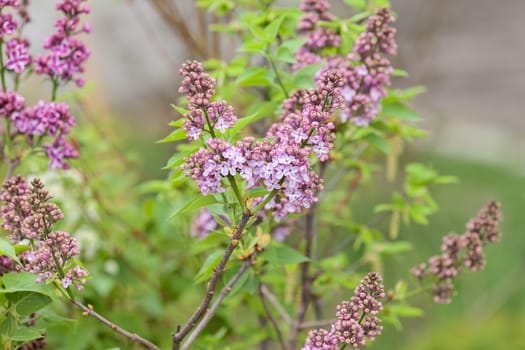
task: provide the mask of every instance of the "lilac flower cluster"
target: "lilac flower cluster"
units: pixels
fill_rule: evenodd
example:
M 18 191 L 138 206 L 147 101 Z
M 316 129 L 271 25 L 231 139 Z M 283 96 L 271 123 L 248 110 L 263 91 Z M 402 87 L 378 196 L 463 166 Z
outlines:
M 35 62 L 35 74 L 48 75 L 56 85 L 58 81 L 67 82 L 73 80 L 79 87 L 84 85 L 83 79 L 79 78 L 78 74 L 84 72 L 84 65 L 90 54 L 84 43 L 76 37 L 82 33 L 90 33 L 91 29 L 90 25 L 86 23 L 81 25 L 80 20 L 81 14 L 88 14 L 90 11 L 85 0 L 63 0 L 57 4 L 56 8 L 64 15 L 55 22 L 56 32 L 49 36 L 43 45 L 44 49 L 51 51 L 44 55 L 36 57 Z
M 431 257 L 428 261 L 428 266 L 424 263 L 420 264 L 412 269 L 412 273 L 420 282 L 427 276 L 433 276 L 434 280 L 433 291 L 433 298 L 436 303 L 450 303 L 454 292 L 453 279 L 459 275 L 464 268 L 474 271 L 479 271 L 483 269 L 485 265 L 485 260 L 483 249 L 485 245 L 499 241 L 500 235 L 499 226 L 502 217 L 500 209 L 501 205 L 497 202 L 493 201 L 488 203 L 485 207 L 481 209 L 477 216 L 469 221 L 466 226 L 466 231 L 461 235 L 450 233 L 443 238 L 443 242 L 441 246 L 441 255 Z
M 66 137 L 70 130 L 75 124 L 75 120 L 70 113 L 68 104 L 62 103 L 57 103 L 40 101 L 34 106 L 29 108 L 25 108 L 25 101 L 23 97 L 13 92 L 8 91 L 6 92 L 0 92 L 0 115 L 10 119 L 16 130 L 13 130 L 12 138 L 18 135 L 24 136 L 29 144 L 33 145 L 35 141 L 47 136 L 52 138 L 52 142 L 42 144 L 50 161 L 50 169 L 57 168 L 67 169 L 70 167 L 66 160 L 71 158 L 75 158 L 79 156 L 78 152 L 71 144 L 67 142 Z
M 329 22 L 334 20 L 334 16 L 328 12 L 330 6 L 327 0 L 302 0 L 300 8 L 303 13 L 298 26 L 298 30 L 300 35 L 306 38 L 306 43 L 297 51 L 295 56 L 297 61 L 293 68 L 296 70 L 307 65 L 321 62 L 320 52 L 325 48 L 334 47 L 339 47 L 340 43 L 340 36 L 332 30 L 326 27 L 317 26 L 319 21 L 324 21 Z
M 344 107 L 341 113 L 342 122 L 350 121 L 360 126 L 366 126 L 373 120 L 380 110 L 382 98 L 386 96 L 386 88 L 391 84 L 390 80 L 393 70 L 390 62 L 385 55 L 396 55 L 395 30 L 391 25 L 395 20 L 386 7 L 378 10 L 368 20 L 365 31 L 361 33 L 354 45 L 353 52 L 346 57 L 341 55 L 323 57 L 322 49 L 326 47 L 339 47 L 339 36 L 328 28 L 315 26 L 318 21 L 333 21 L 333 16 L 328 13 L 329 5 L 326 0 L 303 0 L 301 7 L 303 14 L 298 27 L 299 32 L 307 36 L 307 42 L 297 51 L 296 56 L 297 63 L 292 67 L 296 70 L 307 65 L 324 62 L 324 66 L 320 72 L 331 71 L 336 72 L 343 77 L 344 83 L 342 94 L 344 101 Z
M 279 220 L 292 213 L 297 213 L 317 201 L 316 194 L 322 187 L 321 180 L 311 168 L 310 155 L 315 154 L 320 161 L 327 161 L 335 136 L 332 115 L 342 102 L 340 95 L 342 83 L 339 75 L 326 71 L 317 82 L 317 89 L 295 93 L 293 99 L 285 101 L 283 107 L 284 111 L 281 121 L 273 125 L 264 139 L 260 141 L 248 136 L 234 145 L 215 137 L 208 113 L 204 114 L 209 129 L 195 117 L 204 115 L 191 110 L 209 110 L 210 100 L 213 95 L 214 80 L 202 71 L 202 66 L 196 62 L 187 62 L 182 69 L 183 82 L 179 91 L 186 93 L 189 103 L 190 112 L 185 127 L 191 140 L 204 131 L 209 131 L 212 137 L 205 141 L 205 146 L 185 159 L 183 167 L 187 176 L 191 177 L 197 182 L 202 193 L 206 195 L 225 191 L 222 180 L 226 177 L 239 175 L 245 182 L 248 189 L 261 186 L 270 191 L 277 191 L 276 195 L 266 204 L 264 209 L 273 211 L 275 218 Z
M 66 232 L 52 230 L 55 223 L 63 218 L 63 213 L 55 204 L 48 202 L 52 197 L 44 188 L 42 182 L 38 179 L 31 180 L 30 187 L 22 176 L 16 176 L 3 183 L 0 199 L 3 203 L 0 212 L 2 219 L 2 228 L 10 233 L 10 240 L 14 243 L 25 241 L 30 245 L 31 249 L 20 254 L 20 259 L 23 263 L 22 270 L 31 272 L 38 275 L 37 283 L 47 280 L 59 279 L 65 289 L 73 284 L 77 289 L 81 290 L 86 281 L 88 273 L 75 264 L 71 264 L 73 258 L 80 254 L 76 240 Z M 5 266 L 8 262 L 3 261 Z
M 310 331 L 308 337 L 302 350 L 335 350 L 340 349 L 339 345 L 345 345 L 357 349 L 366 344 L 366 340 L 374 341 L 376 336 L 382 333 L 381 321 L 376 315 L 382 310 L 383 306 L 380 300 L 385 297 L 385 294 L 381 276 L 376 273 L 369 273 L 360 283 L 354 292 L 354 296 L 348 301 L 343 301 L 337 308 L 336 315 L 337 319 L 329 331 L 323 329 Z
M 342 92 L 344 100 L 344 107 L 341 113 L 341 119 L 344 123 L 348 120 L 360 126 L 366 126 L 375 118 L 381 107 L 381 101 L 386 95 L 386 89 L 391 83 L 390 79 L 393 72 L 392 63 L 383 55 L 396 55 L 396 45 L 394 37 L 395 30 L 390 24 L 394 22 L 394 18 L 386 7 L 378 10 L 368 20 L 365 31 L 357 39 L 352 53 L 345 58 L 340 56 L 328 57 L 326 66 L 322 70 L 329 70 L 338 72 L 343 78 L 345 82 Z
M 23 72 L 32 64 L 32 58 L 29 52 L 29 41 L 25 38 L 19 35 L 17 29 L 19 29 L 19 24 L 12 13 L 3 11 L 11 8 L 17 10 L 19 16 L 23 25 L 29 21 L 26 9 L 26 2 L 24 1 L 21 6 L 17 0 L 5 0 L 0 2 L 0 40 L 3 44 L 5 41 L 5 53 L 6 59 L 5 64 L 5 68 L 18 74 Z M 13 33 L 15 37 L 9 38 Z
M 215 93 L 215 80 L 205 72 L 201 63 L 197 61 L 188 61 L 181 67 L 180 72 L 182 80 L 179 92 L 185 94 L 188 100 L 188 113 L 184 115 L 187 119 L 184 122 L 183 127 L 186 132 L 190 140 L 197 140 L 204 130 L 214 137 L 215 134 L 214 129 L 216 129 L 223 133 L 229 128 L 234 127 L 237 118 L 233 113 L 233 108 L 228 105 L 226 101 L 210 101 Z

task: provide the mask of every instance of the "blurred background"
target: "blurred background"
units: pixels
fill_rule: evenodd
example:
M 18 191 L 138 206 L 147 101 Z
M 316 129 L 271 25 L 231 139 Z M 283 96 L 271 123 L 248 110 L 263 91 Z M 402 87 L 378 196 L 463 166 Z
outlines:
M 429 138 L 411 144 L 407 158 L 431 164 L 441 173 L 459 176 L 460 184 L 442 187 L 436 195 L 440 208 L 429 226 L 412 226 L 401 233 L 402 238 L 413 241 L 418 249 L 391 263 L 386 279 L 391 282 L 406 274 L 411 265 L 437 252 L 442 235 L 451 231 L 462 231 L 464 223 L 486 201 L 493 198 L 503 202 L 504 219 L 502 243 L 488 248 L 488 263 L 485 272 L 466 276 L 459 285 L 460 295 L 448 306 L 433 305 L 422 298 L 419 304 L 427 311 L 423 318 L 407 322 L 402 332 L 386 326 L 384 336 L 379 337 L 372 349 L 406 349 L 417 350 L 444 349 L 525 349 L 525 278 L 525 228 L 523 204 L 525 199 L 525 119 L 521 110 L 525 95 L 525 1 L 507 0 L 503 3 L 490 0 L 464 1 L 442 0 L 396 0 L 392 6 L 397 15 L 399 53 L 394 66 L 409 71 L 409 77 L 395 80 L 395 87 L 424 85 L 428 92 L 414 100 L 413 107 L 427 118 L 420 125 L 431 133 Z M 196 57 L 202 59 L 208 44 L 213 53 L 221 51 L 205 28 L 197 28 L 197 14 L 192 9 L 193 1 L 174 0 L 175 7 L 162 7 L 166 1 L 155 0 L 115 1 L 91 1 L 93 34 L 87 38 L 92 52 L 86 78 L 90 86 L 90 110 L 101 118 L 114 118 L 124 136 L 126 148 L 132 150 L 141 161 L 143 178 L 157 178 L 167 176 L 161 169 L 172 150 L 171 146 L 154 144 L 171 131 L 166 123 L 178 117 L 170 106 L 178 97 L 178 68 L 184 60 Z M 43 40 L 51 21 L 36 15 L 35 22 L 29 29 L 35 42 Z M 53 2 L 33 1 L 34 13 L 49 13 Z M 331 0 L 334 12 L 349 11 L 340 0 Z M 185 18 L 189 24 L 186 33 L 180 31 L 176 18 Z M 188 46 L 188 36 L 196 40 Z M 220 55 L 225 59 L 229 58 L 227 52 Z

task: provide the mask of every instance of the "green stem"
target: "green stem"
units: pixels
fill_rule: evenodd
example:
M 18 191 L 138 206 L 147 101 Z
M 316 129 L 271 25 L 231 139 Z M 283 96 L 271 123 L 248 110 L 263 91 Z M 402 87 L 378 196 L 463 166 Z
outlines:
M 287 90 L 284 85 L 283 81 L 282 81 L 277 68 L 275 62 L 272 57 L 270 53 L 267 53 L 266 57 L 275 75 L 276 80 L 278 84 L 282 90 L 286 98 L 290 97 L 289 96 L 289 94 Z
M 239 188 L 235 179 L 232 175 L 228 175 L 227 177 L 229 181 L 237 199 L 238 200 L 240 205 L 243 212 L 245 211 L 245 207 Z
M 277 189 L 273 189 L 262 202 L 254 208 L 249 210 L 254 215 L 262 209 L 277 193 L 278 191 Z
M 401 300 L 403 301 L 407 299 L 418 295 L 427 291 L 431 290 L 433 286 L 433 284 L 428 284 L 430 285 L 423 286 L 413 291 L 406 294 Z
M 0 73 L 2 88 L 3 91 L 6 92 L 7 88 L 5 76 L 5 71 L 3 55 L 3 47 L 4 41 L 2 40 L 0 40 Z
M 56 99 L 56 98 L 58 87 L 58 78 L 53 78 L 52 81 L 53 87 L 52 85 L 51 100 L 53 103 Z

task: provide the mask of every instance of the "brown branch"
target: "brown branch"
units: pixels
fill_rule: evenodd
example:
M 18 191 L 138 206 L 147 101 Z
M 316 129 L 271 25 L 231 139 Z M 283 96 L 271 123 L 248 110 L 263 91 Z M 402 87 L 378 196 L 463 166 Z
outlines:
M 245 228 L 247 223 L 251 216 L 252 215 L 248 212 L 242 215 L 241 221 L 226 250 L 218 265 L 214 270 L 214 272 L 208 284 L 205 296 L 197 309 L 184 326 L 176 331 L 173 335 L 173 343 L 172 350 L 179 350 L 182 341 L 197 324 L 204 315 L 213 298 L 218 281 L 224 270 L 228 261 L 239 241 Z
M 310 262 L 313 255 L 313 243 L 316 231 L 315 227 L 317 203 L 313 203 L 313 204 L 308 211 L 305 218 L 305 251 L 304 255 L 309 259 L 301 264 L 301 304 L 294 323 L 290 331 L 288 339 L 288 349 L 293 350 L 296 348 L 297 339 L 300 325 L 304 322 L 309 305 L 313 300 L 312 288 L 315 277 L 310 275 Z M 319 177 L 322 178 L 326 167 L 326 163 L 320 163 Z
M 101 315 L 94 311 L 92 307 L 84 305 L 80 301 L 75 298 L 69 300 L 76 306 L 84 311 L 83 314 L 85 316 L 89 315 L 93 317 L 117 333 L 122 335 L 133 341 L 141 344 L 148 349 L 153 350 L 160 350 L 160 348 L 154 344 L 147 340 L 134 333 L 132 333 L 122 328 L 108 320 Z
M 286 311 L 283 307 L 279 302 L 276 297 L 264 284 L 261 284 L 261 291 L 265 297 L 279 313 L 284 321 L 289 325 L 291 325 L 292 321 L 290 317 Z
M 206 313 L 193 332 L 182 346 L 180 350 L 188 350 L 191 345 L 205 328 L 209 322 L 213 317 L 216 313 L 219 307 L 223 300 L 231 290 L 233 286 L 237 283 L 240 278 L 253 264 L 258 254 L 257 250 L 250 258 L 245 261 L 241 267 L 236 273 L 222 289 L 212 305 L 206 312 Z
M 305 322 L 299 325 L 299 329 L 302 330 L 314 328 L 319 328 L 334 324 L 336 320 L 317 320 L 315 321 Z
M 258 291 L 261 301 L 261 303 L 265 312 L 267 319 L 269 320 L 273 327 L 277 335 L 280 346 L 282 350 L 286 350 L 286 347 L 283 336 L 280 330 L 279 326 L 277 322 L 273 316 L 267 304 L 263 290 L 262 292 L 263 285 L 260 283 L 258 287 Z

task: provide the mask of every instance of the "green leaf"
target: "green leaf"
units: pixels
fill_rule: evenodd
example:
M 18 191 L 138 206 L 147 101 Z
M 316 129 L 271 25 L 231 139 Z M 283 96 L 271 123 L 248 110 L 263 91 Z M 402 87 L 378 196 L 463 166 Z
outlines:
M 279 31 L 281 25 L 284 19 L 284 17 L 283 16 L 279 16 L 279 17 L 271 21 L 269 25 L 265 27 L 263 36 L 264 34 L 264 39 L 269 43 L 275 40 Z
M 6 293 L 6 297 L 11 303 L 15 304 L 15 309 L 18 314 L 24 316 L 29 315 L 39 310 L 47 305 L 53 301 L 49 296 L 35 292 L 23 291 L 21 292 Z
M 295 51 L 293 51 L 289 48 L 282 46 L 280 46 L 276 51 L 276 56 L 277 60 L 284 62 L 293 64 L 297 62 L 295 56 Z
M 179 141 L 187 138 L 187 134 L 185 130 L 181 128 L 172 131 L 168 136 L 156 142 L 159 143 L 166 143 L 170 142 Z
M 408 77 L 408 73 L 404 70 L 400 69 L 394 69 L 392 76 L 397 77 Z
M 184 151 L 180 151 L 173 155 L 168 161 L 166 165 L 163 169 L 169 169 L 174 168 L 180 166 L 184 162 L 184 158 L 195 152 L 198 146 L 196 145 L 192 148 Z
M 376 253 L 385 254 L 389 254 L 394 255 L 412 250 L 413 247 L 411 243 L 406 241 L 398 241 L 394 242 L 378 242 L 373 245 L 373 249 Z
M 271 83 L 267 75 L 267 69 L 264 67 L 250 67 L 242 74 L 236 79 L 235 84 L 239 86 L 262 86 Z
M 382 114 L 388 117 L 396 117 L 404 120 L 417 121 L 421 120 L 424 118 L 409 107 L 399 102 L 394 102 L 392 103 L 385 103 L 383 106 L 381 114 Z
M 388 143 L 385 139 L 385 138 L 377 134 L 373 133 L 367 135 L 364 139 L 366 140 L 376 147 L 385 154 L 387 155 L 391 152 L 390 151 Z
M 177 111 L 177 112 L 183 116 L 188 113 L 189 113 L 189 110 L 185 108 L 177 106 L 173 104 L 170 106 Z M 170 122 L 168 125 L 173 126 L 182 126 L 182 119 L 178 119 L 180 120 Z
M 390 309 L 392 313 L 396 314 L 397 316 L 410 318 L 417 317 L 421 317 L 424 313 L 422 309 L 402 304 L 399 304 L 395 305 L 391 305 Z
M 173 218 L 178 215 L 182 214 L 191 210 L 200 208 L 208 205 L 213 204 L 219 203 L 213 195 L 209 195 L 205 196 L 201 195 L 198 195 L 195 197 L 187 203 L 181 208 L 174 212 L 169 218 Z
M 32 340 L 37 339 L 42 337 L 42 333 L 33 328 L 30 328 L 24 327 L 22 328 L 18 328 L 15 332 L 10 338 L 10 339 L 14 341 L 27 342 Z
M 323 64 L 314 64 L 312 65 L 308 65 L 302 68 L 295 72 L 292 78 L 294 84 L 298 87 L 302 89 L 315 88 L 315 83 L 313 77 L 321 68 Z
M 2 238 L 1 240 L 0 238 L 0 256 L 6 256 L 18 263 L 20 264 L 20 262 L 17 256 L 16 257 L 15 247 L 7 240 Z
M 266 247 L 262 255 L 271 263 L 276 264 L 296 264 L 311 260 L 296 250 L 285 245 L 274 242 L 274 243 Z
M 10 293 L 23 291 L 39 293 L 50 297 L 54 296 L 54 292 L 51 286 L 47 285 L 43 283 L 37 284 L 35 281 L 37 277 L 33 274 L 29 272 L 21 272 L 17 273 L 8 273 L 2 276 L 2 281 L 4 285 L 4 289 L 0 289 L 0 293 Z
M 366 1 L 364 0 L 344 0 L 346 4 L 357 10 L 363 10 L 366 6 Z
M 206 259 L 201 268 L 195 277 L 194 281 L 197 283 L 203 282 L 211 277 L 213 273 L 213 270 L 219 262 L 224 254 L 224 250 L 219 250 L 210 254 Z

